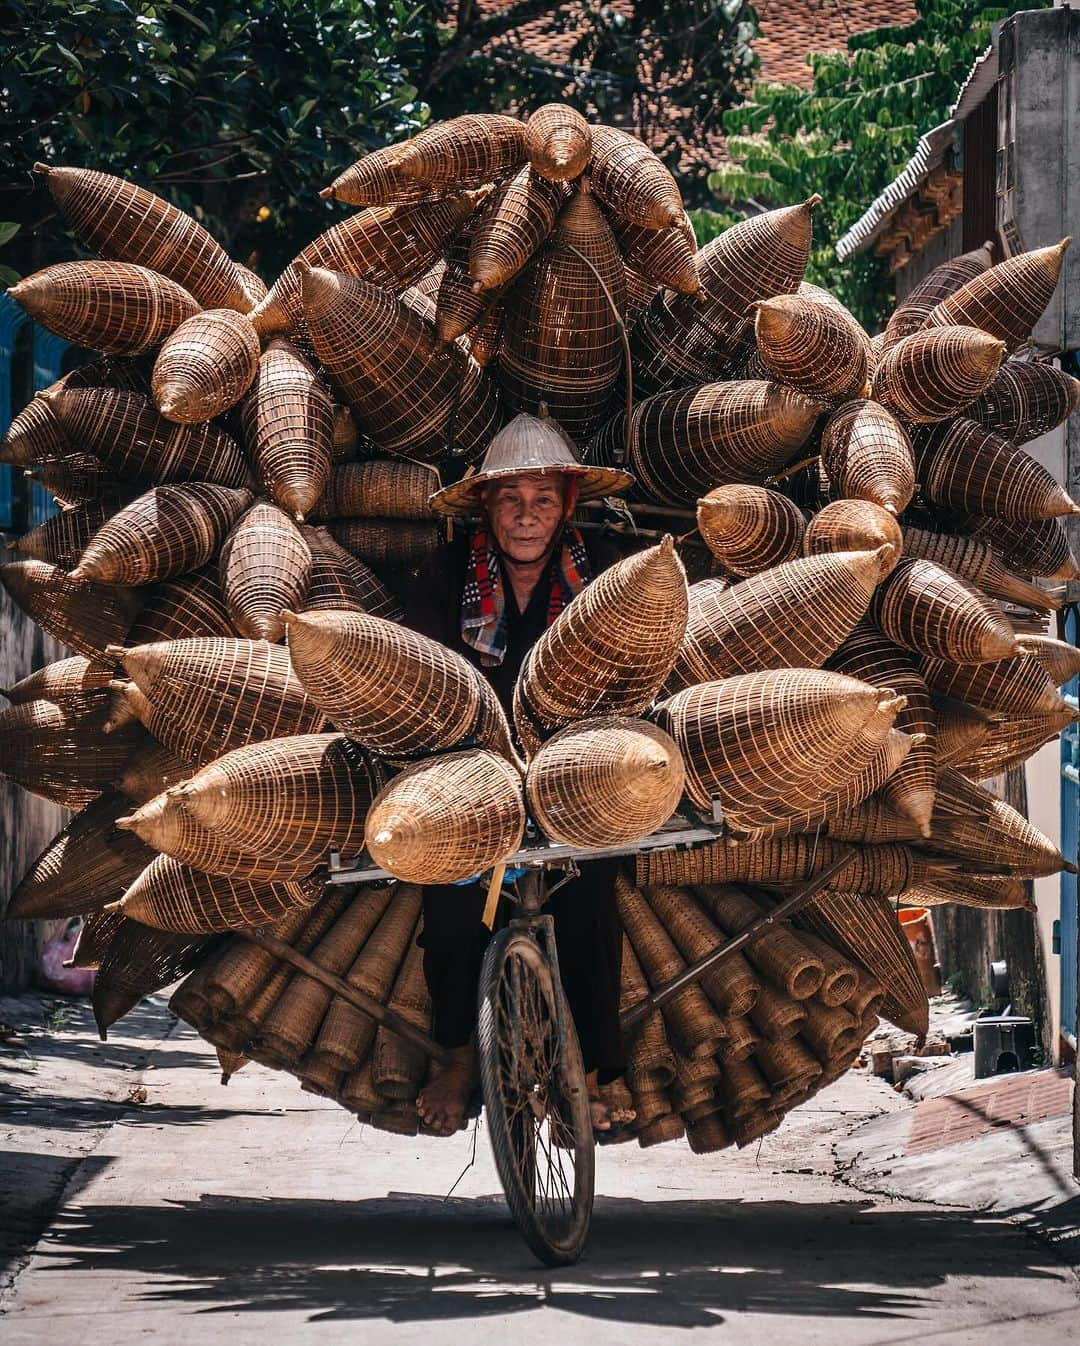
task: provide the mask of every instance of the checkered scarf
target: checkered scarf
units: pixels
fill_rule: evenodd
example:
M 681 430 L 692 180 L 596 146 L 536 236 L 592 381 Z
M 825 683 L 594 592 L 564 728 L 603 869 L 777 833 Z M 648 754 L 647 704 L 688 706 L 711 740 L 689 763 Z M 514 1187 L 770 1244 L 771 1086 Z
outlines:
M 505 658 L 508 636 L 503 569 L 494 541 L 486 525 L 482 524 L 476 528 L 470 543 L 469 564 L 461 605 L 461 630 L 463 641 L 478 651 L 483 667 L 500 666 Z M 593 577 L 583 540 L 578 530 L 565 526 L 549 565 L 550 593 L 546 625 L 550 626 L 562 611 Z

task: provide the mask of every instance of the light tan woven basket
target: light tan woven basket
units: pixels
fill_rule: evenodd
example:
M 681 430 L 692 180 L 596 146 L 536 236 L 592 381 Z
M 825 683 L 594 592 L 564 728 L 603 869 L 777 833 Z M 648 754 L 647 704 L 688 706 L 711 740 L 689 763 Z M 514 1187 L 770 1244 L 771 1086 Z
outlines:
M 745 578 L 801 556 L 806 521 L 801 511 L 791 500 L 777 492 L 760 486 L 734 484 L 716 488 L 697 501 L 697 524 L 699 533 L 714 555 L 728 571 Z
M 1066 238 L 1056 245 L 1033 250 L 1008 258 L 975 276 L 943 300 L 928 315 L 924 323 L 927 329 L 956 325 L 966 325 L 983 330 L 1014 348 L 1026 339 L 1053 296 L 1071 239 Z
M 903 529 L 905 554 L 932 561 L 961 576 L 990 596 L 1042 610 L 1057 610 L 1060 605 L 1058 597 L 1010 572 L 1000 561 L 989 544 L 974 538 L 907 527 Z
M 66 508 L 48 518 L 8 546 L 33 559 L 65 569 L 73 568 L 91 537 L 121 503 L 117 497 L 110 500 L 92 501 Z
M 991 721 L 987 715 L 955 699 L 935 697 L 932 702 L 936 726 L 938 762 L 940 766 L 950 765 L 974 752 L 986 739 L 991 731 Z
M 696 240 L 691 222 L 685 214 L 679 223 L 659 229 L 633 224 L 612 213 L 608 218 L 627 268 L 655 283 L 684 294 L 697 295 L 701 293 L 701 283 L 696 260 Z
M 281 508 L 266 501 L 257 501 L 235 521 L 221 548 L 219 559 L 219 574 L 226 609 L 234 629 L 242 636 L 277 643 L 284 639 L 285 627 L 280 613 L 302 606 L 307 593 L 313 563 L 306 539 L 297 525 Z
M 137 805 L 144 804 L 172 786 L 189 777 L 196 769 L 195 764 L 176 754 L 162 744 L 152 741 L 136 749 L 129 758 L 118 781 L 118 786 L 122 793 Z
M 1072 644 L 1045 636 L 1026 635 L 1020 638 L 1019 643 L 1024 651 L 1037 659 L 1049 676 L 1055 687 L 1060 687 L 1080 673 L 1080 650 Z
M 406 769 L 379 792 L 368 812 L 364 838 L 374 861 L 396 877 L 408 883 L 430 884 L 453 883 L 480 874 L 519 849 L 525 825 L 525 806 L 520 771 L 503 756 L 486 748 L 433 756 Z
M 372 571 L 337 542 L 325 528 L 305 526 L 302 531 L 312 557 L 311 575 L 303 607 L 304 612 L 332 610 L 364 612 L 390 621 L 399 622 L 404 620 L 404 612 L 398 600 Z
M 975 276 L 987 270 L 992 263 L 992 243 L 987 243 L 974 250 L 947 261 L 930 271 L 895 307 L 885 329 L 882 353 L 901 339 L 921 329 L 927 316 L 942 301 Z
M 1066 704 L 1043 665 L 1032 653 L 1022 653 L 1006 659 L 982 664 L 959 664 L 927 657 L 920 660 L 920 670 L 929 688 L 935 695 L 953 698 L 998 716 L 1050 714 L 1063 709 Z
M 649 905 L 686 962 L 691 963 L 711 953 L 727 940 L 725 934 L 704 911 L 692 889 L 657 885 L 642 890 Z M 729 1035 L 731 1020 L 750 1014 L 761 988 L 758 979 L 742 953 L 735 952 L 704 974 L 699 983 L 716 1010 L 728 1023 Z
M 674 1054 L 667 1039 L 660 1010 L 655 1010 L 627 1035 L 627 1083 L 634 1092 L 654 1092 L 663 1090 L 674 1081 L 676 1065 Z M 620 1011 L 626 1011 L 649 994 L 650 987 L 625 930 L 622 937 L 620 997 Z
M 867 389 L 871 355 L 869 339 L 859 324 L 841 309 L 798 294 L 782 294 L 756 303 L 755 334 L 761 359 L 776 378 L 816 399 L 832 401 L 861 396 Z
M 487 308 L 488 300 L 482 292 L 474 288 L 469 272 L 470 242 L 471 235 L 478 222 L 478 217 L 474 216 L 450 244 L 445 252 L 445 262 L 438 290 L 435 296 L 434 328 L 436 339 L 443 343 L 456 341 L 475 327 Z M 425 309 L 429 301 L 425 299 L 423 305 Z M 404 299 L 411 297 L 411 291 Z
M 874 620 L 891 640 L 906 649 L 960 663 L 982 663 L 1004 658 L 1018 652 L 1015 633 L 999 609 L 973 585 L 930 561 L 905 558 L 879 587 L 870 608 Z
M 873 402 L 860 400 L 845 404 L 827 423 L 822 439 L 822 464 L 833 487 L 845 497 L 869 500 L 895 515 L 901 513 L 911 501 L 915 488 L 915 460 L 911 443 L 905 430 L 886 409 Z
M 211 875 L 181 864 L 171 857 L 159 854 L 128 889 L 120 906 L 125 915 L 145 925 L 181 933 L 202 934 L 255 925 L 277 920 L 296 907 L 311 907 L 322 893 L 322 880 L 279 884 L 256 883 L 243 879 Z
M 376 1088 L 383 1097 L 403 1103 L 413 1103 L 428 1073 L 428 1062 L 424 1054 L 388 1029 L 378 1028 L 372 1050 L 372 1077 Z M 430 1032 L 431 1008 L 423 971 L 422 952 L 415 940 L 410 945 L 389 998 L 389 1007 L 423 1032 Z
M 552 231 L 559 211 L 566 199 L 567 191 L 547 180 L 528 165 L 524 165 L 496 187 L 479 212 L 468 239 L 468 275 L 481 292 L 493 291 L 505 285 L 518 274 Z
M 395 164 L 408 178 L 434 186 L 457 186 L 489 181 L 505 169 L 520 163 L 525 157 L 525 124 L 516 118 L 500 114 L 479 113 L 465 115 L 427 127 L 403 146 Z
M 544 178 L 554 182 L 570 181 L 579 177 L 588 165 L 592 146 L 592 132 L 589 125 L 579 112 L 568 104 L 554 102 L 543 105 L 531 113 L 525 127 L 524 150 L 534 170 Z
M 680 224 L 684 214 L 682 199 L 677 184 L 669 171 L 651 150 L 634 136 L 609 126 L 592 125 L 591 132 L 590 180 L 599 200 L 632 223 L 655 229 Z
M 99 691 L 107 687 L 112 675 L 111 666 L 106 660 L 78 655 L 47 664 L 0 692 L 12 705 L 39 699 L 54 702 L 61 705 L 70 700 L 83 701 L 87 692 Z
M 204 422 L 223 413 L 236 404 L 252 384 L 260 359 L 259 339 L 249 318 L 231 309 L 215 309 L 193 315 L 172 332 L 162 345 L 155 362 L 151 385 L 154 402 L 167 420 L 185 424 Z
M 924 844 L 926 848 L 940 854 L 964 858 L 979 866 L 986 866 L 1030 878 L 1056 873 L 1066 867 L 1066 862 L 1055 844 L 1017 810 L 969 781 L 957 771 L 945 768 L 938 777 L 943 807 L 935 819 L 931 835 Z M 980 805 L 984 810 L 981 816 L 975 816 Z
M 1080 381 L 1051 364 L 1024 360 L 1007 360 L 983 395 L 967 409 L 966 414 L 985 428 L 1003 436 L 1014 443 L 1023 444 L 1057 427 L 1080 407 Z
M 1068 707 L 1060 711 L 1047 715 L 1011 718 L 1007 721 L 994 721 L 986 738 L 975 750 L 954 758 L 952 764 L 974 780 L 985 780 L 1025 761 L 1044 744 L 1057 738 L 1061 731 L 1077 720 L 1077 713 Z
M 1004 343 L 972 326 L 948 326 L 920 331 L 899 341 L 886 352 L 877 366 L 872 383 L 872 396 L 902 420 L 923 423 L 942 421 L 954 415 L 984 393 L 998 372 L 1005 350 Z
M 435 517 L 428 500 L 440 486 L 438 470 L 426 464 L 400 459 L 377 459 L 343 465 L 333 468 L 324 491 L 311 513 L 314 520 L 361 517 L 427 520 Z
M 747 945 L 746 957 L 761 975 L 792 1000 L 804 1000 L 818 992 L 824 980 L 825 966 L 814 950 L 802 942 L 787 923 L 766 928 Z M 731 937 L 762 917 L 765 910 L 746 893 L 731 885 L 706 885 L 695 888 L 695 893 L 717 925 Z
M 640 398 L 664 391 L 712 381 L 730 372 L 732 358 L 739 346 L 738 332 L 714 328 L 699 320 L 699 306 L 696 298 L 670 294 L 663 288 L 656 290 L 635 321 L 630 338 L 635 396 Z M 617 389 L 616 404 L 622 401 L 623 387 L 621 383 Z
M 279 965 L 278 960 L 265 949 L 251 944 L 245 940 L 235 939 L 226 942 L 219 957 L 202 965 L 198 972 L 206 971 L 199 988 L 207 1012 L 211 1017 L 233 1017 L 252 1002 L 269 982 Z M 270 926 L 275 936 L 294 946 L 303 928 L 314 918 L 312 908 L 297 908 Z

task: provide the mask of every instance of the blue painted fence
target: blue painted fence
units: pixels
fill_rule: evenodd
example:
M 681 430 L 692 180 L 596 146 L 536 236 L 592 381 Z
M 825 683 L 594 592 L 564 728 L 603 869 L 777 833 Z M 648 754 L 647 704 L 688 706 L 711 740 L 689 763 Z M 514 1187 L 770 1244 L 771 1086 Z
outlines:
M 63 357 L 69 343 L 33 323 L 19 306 L 6 294 L 0 293 L 0 434 L 5 433 L 14 415 L 33 393 L 48 387 L 61 376 Z M 14 488 L 16 475 L 23 469 L 0 465 L 0 530 L 22 531 L 39 523 L 57 510 L 51 495 L 35 482 L 27 498 L 25 514 L 17 508 L 20 496 Z M 16 387 L 14 378 L 16 349 L 20 331 L 26 323 L 32 327 L 32 388 Z

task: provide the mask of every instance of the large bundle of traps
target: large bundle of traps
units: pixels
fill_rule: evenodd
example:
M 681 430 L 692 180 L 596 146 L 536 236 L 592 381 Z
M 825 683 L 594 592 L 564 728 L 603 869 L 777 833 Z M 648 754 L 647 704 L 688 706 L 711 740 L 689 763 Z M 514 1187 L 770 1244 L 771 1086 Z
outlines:
M 421 886 L 487 873 L 518 850 L 529 820 L 549 840 L 583 848 L 628 847 L 659 829 L 682 802 L 722 811 L 730 837 L 692 850 L 643 851 L 618 880 L 627 1007 L 853 852 L 794 920 L 776 925 L 636 1027 L 625 1084 L 643 1146 L 685 1134 L 697 1152 L 749 1142 L 850 1066 L 880 1014 L 913 1033 L 926 1031 L 927 1001 L 895 905 L 1030 906 L 1026 881 L 1066 865 L 1049 840 L 977 783 L 1023 761 L 1075 717 L 1057 689 L 1080 669 L 1078 652 L 1045 634 L 1056 581 L 1080 578 L 1061 520 L 1079 507 L 1022 446 L 1078 407 L 1078 382 L 1020 352 L 1056 283 L 1067 241 L 997 263 L 981 248 L 931 272 L 872 340 L 837 299 L 804 281 L 815 199 L 747 219 L 699 250 L 672 176 L 638 140 L 553 104 L 529 117 L 466 116 L 361 159 L 323 193 L 361 208 L 309 243 L 268 290 L 191 219 L 145 189 L 91 170 L 40 166 L 61 213 L 97 259 L 50 266 L 9 291 L 40 324 L 97 354 L 18 413 L 0 454 L 48 487 L 61 511 L 24 537 L 0 577 L 15 602 L 74 653 L 6 691 L 3 774 L 77 813 L 31 867 L 7 910 L 10 917 L 84 916 L 77 963 L 98 968 L 94 1006 L 103 1032 L 143 996 L 186 976 L 172 1004 L 219 1049 L 227 1073 L 250 1058 L 284 1069 L 376 1125 L 412 1134 L 426 1057 L 332 991 L 230 931 L 259 925 L 425 1030 L 431 1019 L 418 946 Z M 459 479 L 511 417 L 547 409 L 591 462 L 633 473 L 631 545 L 561 613 L 529 654 L 518 682 L 513 730 L 488 684 L 467 660 L 402 624 L 411 576 L 443 536 L 429 499 L 442 478 Z M 326 887 L 327 855 L 365 849 L 396 883 Z M 592 500 L 581 518 L 626 534 L 628 510 Z M 693 510 L 678 546 L 657 522 Z

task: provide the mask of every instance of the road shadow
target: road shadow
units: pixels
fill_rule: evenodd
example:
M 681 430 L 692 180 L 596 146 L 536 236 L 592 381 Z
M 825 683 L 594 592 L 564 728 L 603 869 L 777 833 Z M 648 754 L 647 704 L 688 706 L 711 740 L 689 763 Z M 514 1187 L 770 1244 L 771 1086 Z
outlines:
M 313 1321 L 380 1319 L 398 1323 L 484 1318 L 553 1308 L 600 1321 L 686 1329 L 720 1325 L 731 1311 L 875 1320 L 910 1317 L 950 1277 L 1056 1278 L 1035 1242 L 1001 1220 L 945 1210 L 913 1210 L 861 1200 L 820 1203 L 727 1200 L 659 1201 L 599 1197 L 587 1257 L 577 1267 L 551 1272 L 538 1267 L 517 1236 L 501 1196 L 454 1200 L 403 1193 L 379 1199 L 331 1202 L 215 1195 L 157 1206 L 79 1205 L 65 1210 L 42 1254 L 65 1279 L 82 1271 L 140 1277 L 142 1301 L 197 1313 L 299 1311 Z

